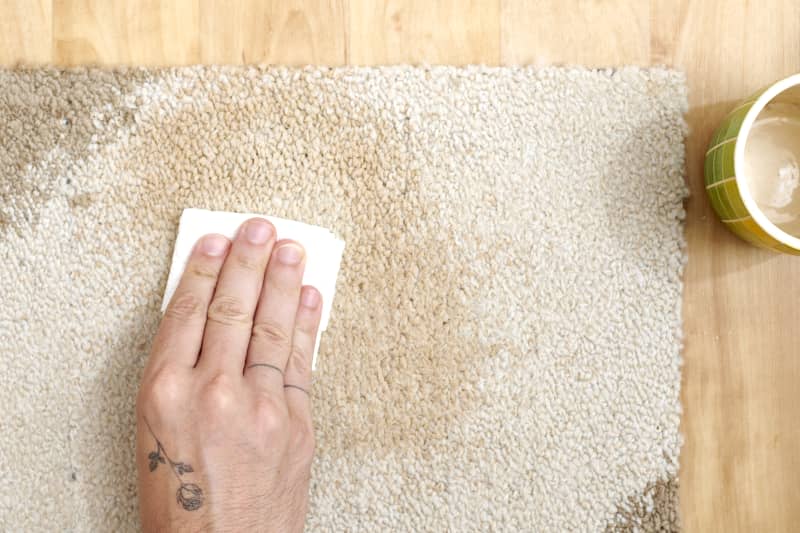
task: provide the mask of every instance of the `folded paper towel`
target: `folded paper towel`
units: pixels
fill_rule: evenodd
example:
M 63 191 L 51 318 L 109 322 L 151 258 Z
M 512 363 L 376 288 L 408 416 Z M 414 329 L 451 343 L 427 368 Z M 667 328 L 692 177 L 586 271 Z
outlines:
M 219 233 L 232 239 L 241 223 L 250 218 L 259 217 L 269 220 L 275 227 L 279 239 L 291 238 L 303 245 L 306 251 L 306 263 L 303 281 L 304 285 L 312 285 L 320 291 L 323 302 L 321 320 L 314 350 L 312 368 L 316 369 L 317 356 L 321 335 L 327 326 L 332 306 L 337 276 L 345 243 L 328 230 L 324 228 L 299 222 L 265 215 L 212 211 L 201 209 L 187 208 L 182 212 L 170 270 L 162 304 L 162 313 L 166 308 L 184 270 L 189 256 L 195 244 L 200 237 L 209 233 Z

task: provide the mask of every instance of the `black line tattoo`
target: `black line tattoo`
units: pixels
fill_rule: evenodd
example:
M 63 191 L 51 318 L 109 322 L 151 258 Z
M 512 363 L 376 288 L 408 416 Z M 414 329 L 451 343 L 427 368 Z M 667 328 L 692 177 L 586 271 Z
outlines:
M 282 375 L 284 374 L 283 370 L 278 367 L 278 366 L 267 363 L 254 363 L 249 365 L 248 364 L 247 369 L 248 369 L 256 367 L 261 367 L 268 368 L 274 370 L 278 372 Z
M 190 464 L 182 462 L 174 462 L 168 455 L 162 444 L 155 435 L 147 419 L 143 417 L 145 423 L 150 433 L 157 445 L 157 449 L 148 455 L 150 472 L 155 471 L 159 464 L 164 464 L 169 463 L 171 470 L 180 484 L 176 494 L 176 500 L 186 511 L 193 511 L 199 509 L 202 505 L 204 500 L 202 489 L 197 485 L 193 483 L 186 483 L 182 480 L 182 476 L 187 473 L 193 473 L 194 471 Z
M 307 395 L 310 396 L 310 394 L 308 390 L 304 388 L 297 385 L 291 384 L 284 384 L 284 388 L 292 388 L 301 391 Z

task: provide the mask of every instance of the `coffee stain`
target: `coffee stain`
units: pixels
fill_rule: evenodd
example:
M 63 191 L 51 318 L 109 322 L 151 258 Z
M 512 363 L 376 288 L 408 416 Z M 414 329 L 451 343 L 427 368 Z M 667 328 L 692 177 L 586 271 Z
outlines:
M 379 220 L 358 217 L 357 237 L 351 240 L 358 255 L 346 255 L 342 267 L 345 272 L 337 293 L 336 320 L 323 339 L 322 374 L 315 397 L 319 415 L 342 451 L 364 448 L 379 456 L 393 450 L 415 450 L 424 456 L 434 440 L 443 441 L 461 416 L 478 407 L 479 399 L 476 386 L 479 360 L 489 354 L 477 339 L 475 320 L 468 308 L 454 303 L 458 294 L 472 301 L 473 295 L 465 295 L 464 280 L 468 272 L 457 269 L 457 249 L 446 235 L 436 235 L 432 228 L 395 219 Z M 401 209 L 409 220 L 422 209 L 418 208 Z M 365 288 L 361 291 L 356 288 L 359 283 Z M 408 208 L 415 202 L 406 200 Z
M 631 495 L 623 502 L 618 505 L 614 520 L 605 529 L 605 533 L 633 533 L 642 531 L 651 532 L 679 532 L 680 526 L 678 504 L 678 494 L 679 486 L 677 478 L 672 475 L 664 479 L 660 479 L 654 482 L 649 483 L 641 493 Z
M 12 230 L 21 235 L 34 229 L 38 225 L 41 209 L 54 197 L 63 193 L 71 204 L 80 205 L 85 199 L 73 199 L 80 193 L 70 180 L 62 180 L 65 162 L 82 160 L 89 156 L 89 145 L 111 143 L 120 128 L 129 126 L 134 116 L 121 112 L 123 100 L 146 75 L 142 70 L 95 71 L 87 78 L 85 69 L 58 70 L 21 68 L 1 74 L 14 79 L 4 84 L 4 90 L 0 96 L 0 138 L 7 140 L 0 151 L 0 164 L 4 177 L 0 184 L 0 232 Z M 97 123 L 100 105 L 108 110 L 105 123 Z
M 314 390 L 318 453 L 339 455 L 359 448 L 380 456 L 400 449 L 426 455 L 433 441 L 443 441 L 462 417 L 480 407 L 477 385 L 481 360 L 499 351 L 497 346 L 484 346 L 479 340 L 475 314 L 465 302 L 478 301 L 478 263 L 456 243 L 462 240 L 437 223 L 437 207 L 424 198 L 419 172 L 412 168 L 407 149 L 409 130 L 395 128 L 396 119 L 379 109 L 362 108 L 358 117 L 339 117 L 338 130 L 312 135 L 308 117 L 298 116 L 280 101 L 293 98 L 291 84 L 272 95 L 277 103 L 267 110 L 241 102 L 214 102 L 213 119 L 203 107 L 181 109 L 155 125 L 139 125 L 149 133 L 136 143 L 121 147 L 119 171 L 135 178 L 114 194 L 113 202 L 120 202 L 127 212 L 142 214 L 122 239 L 161 227 L 166 253 L 156 261 L 166 271 L 178 216 L 185 206 L 260 213 L 301 220 L 331 228 L 347 242 L 330 327 L 323 336 Z M 138 246 L 118 241 L 119 246 Z M 381 132 L 381 139 L 369 133 Z

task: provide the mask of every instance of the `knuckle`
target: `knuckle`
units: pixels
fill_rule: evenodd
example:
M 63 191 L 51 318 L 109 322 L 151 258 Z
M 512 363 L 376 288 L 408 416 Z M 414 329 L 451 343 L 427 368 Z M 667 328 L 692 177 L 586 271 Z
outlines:
M 309 341 L 314 341 L 316 338 L 318 327 L 318 322 L 306 322 L 300 321 L 296 326 L 296 330 L 302 335 L 307 337 Z
M 216 280 L 218 276 L 218 271 L 214 270 L 197 265 L 193 265 L 186 270 L 191 275 L 195 277 Z
M 311 371 L 310 364 L 310 356 L 295 344 L 292 347 L 291 353 L 287 365 L 292 372 L 302 376 L 310 375 Z
M 183 292 L 175 295 L 166 310 L 165 315 L 168 318 L 184 322 L 199 318 L 202 314 L 202 303 L 201 299 L 191 292 Z
M 298 460 L 304 462 L 310 462 L 313 457 L 316 445 L 316 441 L 312 424 L 307 422 L 299 422 L 295 427 L 293 438 L 293 444 L 292 448 Z
M 162 412 L 172 409 L 177 405 L 181 405 L 183 385 L 178 373 L 171 369 L 167 368 L 163 368 L 156 371 L 147 379 L 143 380 L 137 400 L 137 405 L 140 409 L 144 408 Z
M 256 259 L 240 254 L 236 254 L 233 258 L 235 265 L 239 268 L 243 270 L 249 271 L 253 271 L 257 272 L 264 269 L 265 265 L 264 261 L 260 261 Z
M 214 298 L 209 307 L 207 315 L 209 321 L 216 322 L 226 325 L 251 324 L 251 316 L 240 299 L 228 296 L 218 296 Z
M 236 387 L 232 378 L 225 374 L 220 373 L 211 378 L 205 386 L 203 393 L 203 397 L 207 408 L 210 414 L 227 413 L 234 407 L 236 399 Z
M 299 284 L 294 281 L 278 279 L 269 279 L 268 291 L 277 299 L 288 301 L 298 301 L 301 288 Z
M 288 426 L 288 414 L 285 407 L 272 395 L 264 393 L 258 396 L 255 401 L 255 411 L 259 426 L 263 434 L 268 438 L 273 438 L 277 436 L 285 434 Z
M 252 332 L 252 337 L 257 340 L 261 340 L 273 345 L 280 347 L 288 348 L 291 342 L 291 337 L 285 329 L 276 323 L 269 321 L 261 321 L 253 325 Z

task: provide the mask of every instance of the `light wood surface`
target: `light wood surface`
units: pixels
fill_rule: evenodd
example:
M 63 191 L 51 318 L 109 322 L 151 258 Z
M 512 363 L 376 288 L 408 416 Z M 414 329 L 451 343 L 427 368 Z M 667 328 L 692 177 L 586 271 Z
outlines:
M 687 235 L 690 259 L 685 274 L 685 342 L 683 392 L 685 445 L 682 452 L 681 503 L 685 531 L 708 532 L 797 531 L 800 526 L 800 351 L 796 329 L 800 321 L 800 259 L 758 250 L 738 241 L 716 221 L 706 201 L 702 181 L 702 159 L 711 130 L 738 99 L 779 78 L 800 71 L 800 3 L 795 0 L 627 0 L 501 0 L 473 1 L 391 0 L 270 1 L 196 0 L 133 1 L 119 0 L 0 0 L 0 63 L 112 64 L 269 63 L 291 64 L 476 63 L 527 64 L 578 63 L 594 66 L 629 64 L 669 64 L 686 70 L 690 87 L 689 136 L 687 148 L 687 172 L 693 197 L 688 201 Z

